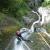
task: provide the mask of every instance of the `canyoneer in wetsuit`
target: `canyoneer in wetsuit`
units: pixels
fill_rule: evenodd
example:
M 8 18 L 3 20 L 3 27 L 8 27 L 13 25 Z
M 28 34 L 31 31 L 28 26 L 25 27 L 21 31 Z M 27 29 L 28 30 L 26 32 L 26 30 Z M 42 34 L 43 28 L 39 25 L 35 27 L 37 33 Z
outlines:
M 17 39 L 21 41 L 22 38 L 23 41 L 32 42 L 29 40 L 27 40 L 22 37 L 22 33 L 26 32 L 24 30 L 23 32 L 17 31 L 16 33 Z
M 18 31 L 16 33 L 17 39 L 21 41 L 21 39 L 25 41 L 29 41 L 31 40 L 27 40 L 23 38 L 21 34 L 25 32 L 26 31 L 22 32 Z

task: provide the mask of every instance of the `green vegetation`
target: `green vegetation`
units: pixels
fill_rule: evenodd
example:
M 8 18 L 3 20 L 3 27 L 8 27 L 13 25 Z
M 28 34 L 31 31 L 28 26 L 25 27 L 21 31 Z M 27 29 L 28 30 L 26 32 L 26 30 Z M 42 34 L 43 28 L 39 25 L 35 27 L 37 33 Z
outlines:
M 4 49 L 7 45 L 11 39 L 13 35 L 14 37 L 16 30 L 18 30 L 20 26 L 19 27 L 19 22 L 16 21 L 18 20 L 14 19 L 16 18 L 10 17 L 2 13 L 0 13 L 0 43 L 1 49 L 0 50 L 4 50 Z
M 48 31 L 46 32 L 50 33 L 50 23 L 49 23 L 45 25 L 44 24 L 44 28 Z
M 50 0 L 44 0 L 44 3 L 43 1 L 42 6 L 47 7 L 45 6 L 50 6 Z
M 3 1 L 3 0 L 0 0 L 0 24 L 2 25 L 0 26 L 2 30 L 2 27 L 3 27 L 3 30 L 6 32 L 7 31 L 9 32 L 10 31 L 10 32 L 14 30 L 16 30 L 17 27 L 21 27 L 23 24 L 21 24 L 22 22 L 21 20 L 22 20 L 22 16 L 26 15 L 31 10 L 27 5 L 27 4 L 26 4 L 27 2 L 25 0 L 5 0 Z M 1 27 L 1 26 L 3 26 Z M 10 31 L 10 30 L 12 30 Z M 10 19 L 10 20 L 9 20 Z M 6 30 L 6 31 L 5 30 Z M 15 31 L 14 32 L 15 32 Z
M 1 0 L 0 1 L 0 11 L 6 14 L 9 14 L 15 17 L 18 17 L 19 18 L 28 13 L 26 12 L 30 10 L 25 1 L 23 0 L 3 0 L 5 1 Z M 20 14 L 20 15 L 19 16 L 19 14 Z

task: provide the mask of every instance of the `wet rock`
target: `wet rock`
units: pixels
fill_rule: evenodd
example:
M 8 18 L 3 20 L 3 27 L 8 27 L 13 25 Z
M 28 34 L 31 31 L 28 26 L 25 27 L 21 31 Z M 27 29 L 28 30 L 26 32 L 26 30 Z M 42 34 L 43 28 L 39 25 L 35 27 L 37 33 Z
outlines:
M 29 17 L 25 17 L 24 15 L 23 20 L 25 24 L 27 24 L 31 23 L 31 21 Z

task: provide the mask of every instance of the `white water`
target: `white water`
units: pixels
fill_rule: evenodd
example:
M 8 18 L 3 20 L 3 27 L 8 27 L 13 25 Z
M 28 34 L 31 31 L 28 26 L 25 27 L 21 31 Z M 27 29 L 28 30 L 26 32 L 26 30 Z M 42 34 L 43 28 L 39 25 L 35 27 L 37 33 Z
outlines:
M 14 46 L 13 50 L 24 50 L 23 45 L 21 42 L 20 45 L 17 45 L 17 41 L 19 40 L 15 39 L 14 42 Z
M 46 23 L 49 23 L 50 21 L 50 8 L 43 7 L 39 7 L 38 10 L 39 14 L 42 15 L 42 21 L 40 22 L 41 24 L 42 25 Z
M 18 44 L 17 45 L 18 40 L 17 37 L 14 41 L 14 46 L 13 50 L 31 50 L 29 46 L 24 42 L 26 41 L 22 41 Z M 25 45 L 26 48 L 24 48 Z
M 31 33 L 35 32 L 34 31 L 34 26 L 37 22 L 38 25 L 40 23 L 40 16 L 37 12 L 33 11 L 32 12 L 36 14 L 37 14 L 37 15 L 39 18 L 37 21 L 33 22 L 33 23 L 29 31 Z

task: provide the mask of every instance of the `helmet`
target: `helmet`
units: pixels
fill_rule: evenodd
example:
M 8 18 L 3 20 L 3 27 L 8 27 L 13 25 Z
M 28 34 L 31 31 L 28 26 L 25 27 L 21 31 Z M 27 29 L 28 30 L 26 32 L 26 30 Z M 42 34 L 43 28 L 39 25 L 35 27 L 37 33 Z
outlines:
M 20 34 L 20 32 L 18 31 L 16 31 L 16 34 Z

